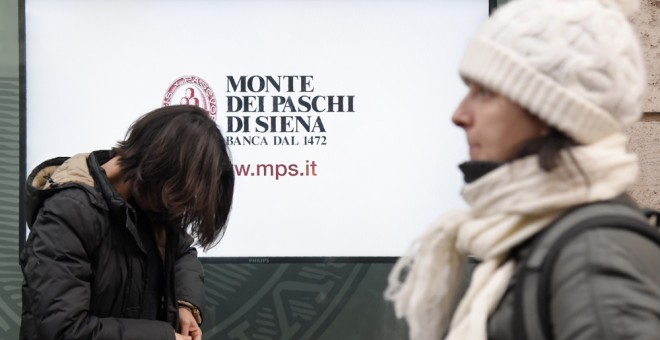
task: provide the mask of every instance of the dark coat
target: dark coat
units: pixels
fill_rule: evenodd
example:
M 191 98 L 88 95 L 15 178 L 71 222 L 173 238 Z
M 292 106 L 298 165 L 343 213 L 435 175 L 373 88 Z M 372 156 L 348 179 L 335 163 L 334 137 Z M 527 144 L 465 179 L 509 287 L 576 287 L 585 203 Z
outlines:
M 551 275 L 550 290 L 551 300 L 549 305 L 551 321 L 555 340 L 620 339 L 660 339 L 660 269 L 657 265 L 660 258 L 660 248 L 651 240 L 635 233 L 619 229 L 596 229 L 583 232 L 562 247 Z M 490 340 L 513 339 L 513 309 L 514 287 L 517 280 L 514 274 L 496 311 L 491 315 L 488 325 L 488 336 Z M 528 245 L 515 254 L 519 262 L 531 250 Z
M 204 301 L 203 270 L 190 236 L 183 232 L 169 232 L 164 256 L 164 289 L 165 321 L 140 319 L 145 287 L 147 268 L 147 254 L 138 234 L 136 223 L 136 211 L 122 198 L 109 181 L 100 165 L 112 157 L 109 151 L 97 151 L 85 157 L 57 158 L 41 163 L 28 177 L 26 191 L 26 218 L 31 233 L 20 255 L 20 262 L 24 277 L 22 292 L 23 308 L 20 340 L 65 339 L 175 339 L 174 330 L 179 327 L 177 300 L 189 301 L 202 310 Z

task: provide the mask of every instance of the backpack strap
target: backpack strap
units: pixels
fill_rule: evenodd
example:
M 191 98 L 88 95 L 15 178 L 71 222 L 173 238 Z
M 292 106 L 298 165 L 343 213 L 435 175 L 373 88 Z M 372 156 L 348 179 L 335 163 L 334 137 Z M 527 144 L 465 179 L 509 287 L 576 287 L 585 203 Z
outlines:
M 515 340 L 531 339 L 536 340 L 549 340 L 553 339 L 549 304 L 550 298 L 549 294 L 551 282 L 551 274 L 562 247 L 579 234 L 593 228 L 613 228 L 626 230 L 637 233 L 654 241 L 660 246 L 660 236 L 657 229 L 652 228 L 646 216 L 655 215 L 656 219 L 660 213 L 656 211 L 644 211 L 617 200 L 592 203 L 574 208 L 560 217 L 531 241 L 531 251 L 519 264 L 517 280 L 514 289 L 513 331 Z
M 647 218 L 649 222 L 656 230 L 660 232 L 660 211 L 648 208 L 643 208 L 642 211 Z

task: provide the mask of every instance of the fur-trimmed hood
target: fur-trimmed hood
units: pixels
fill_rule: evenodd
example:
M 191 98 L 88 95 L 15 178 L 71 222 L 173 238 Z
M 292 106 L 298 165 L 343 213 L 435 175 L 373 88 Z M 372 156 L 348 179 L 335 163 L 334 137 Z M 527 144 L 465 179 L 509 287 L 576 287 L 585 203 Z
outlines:
M 74 188 L 83 189 L 88 195 L 91 203 L 103 209 L 107 209 L 108 205 L 104 202 L 103 196 L 107 193 L 114 197 L 113 188 L 102 188 L 108 184 L 101 180 L 104 176 L 100 164 L 112 157 L 109 151 L 98 151 L 93 153 L 83 153 L 70 157 L 58 157 L 45 161 L 33 169 L 26 181 L 26 220 L 29 228 L 33 223 L 39 210 L 44 201 L 59 191 Z M 123 206 L 126 203 L 122 202 L 116 202 Z

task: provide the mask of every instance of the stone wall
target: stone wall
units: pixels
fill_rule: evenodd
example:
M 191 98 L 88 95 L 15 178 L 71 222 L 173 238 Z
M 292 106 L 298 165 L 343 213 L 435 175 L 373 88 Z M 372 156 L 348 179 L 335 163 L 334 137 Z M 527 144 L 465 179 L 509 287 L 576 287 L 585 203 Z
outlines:
M 648 76 L 648 86 L 644 109 L 645 114 L 642 120 L 627 130 L 630 137 L 629 148 L 638 154 L 640 159 L 640 179 L 635 187 L 629 193 L 642 205 L 660 209 L 660 28 L 658 24 L 660 19 L 660 0 L 641 0 L 641 8 L 631 19 L 639 35 L 642 47 L 644 51 Z
M 641 0 L 641 9 L 630 19 L 637 30 L 639 35 L 641 44 L 644 51 L 648 75 L 648 88 L 646 101 L 644 107 L 644 111 L 650 113 L 660 113 L 660 26 L 658 26 L 660 18 L 660 0 Z

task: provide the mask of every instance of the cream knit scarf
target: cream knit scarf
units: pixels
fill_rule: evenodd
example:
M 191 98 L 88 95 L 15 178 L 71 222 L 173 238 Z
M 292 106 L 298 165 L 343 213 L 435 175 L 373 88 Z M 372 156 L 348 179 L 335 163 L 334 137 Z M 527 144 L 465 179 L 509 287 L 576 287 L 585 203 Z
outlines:
M 406 318 L 410 331 L 410 338 L 416 340 L 438 340 L 448 331 L 446 340 L 487 340 L 487 321 L 502 297 L 515 268 L 515 262 L 509 258 L 509 250 L 541 230 L 568 208 L 583 203 L 613 198 L 623 193 L 636 179 L 638 170 L 636 155 L 626 153 L 626 137 L 620 133 L 590 145 L 574 147 L 571 151 L 581 170 L 579 170 L 566 151 L 562 155 L 562 161 L 558 168 L 547 174 L 538 167 L 537 156 L 530 156 L 503 165 L 464 187 L 462 195 L 472 209 L 444 215 L 417 239 L 410 251 L 398 261 L 391 272 L 385 298 L 394 302 L 396 316 Z M 482 261 L 474 271 L 467 291 L 457 307 L 457 297 L 463 277 L 463 266 L 469 253 Z M 581 174 L 587 175 L 587 183 Z

